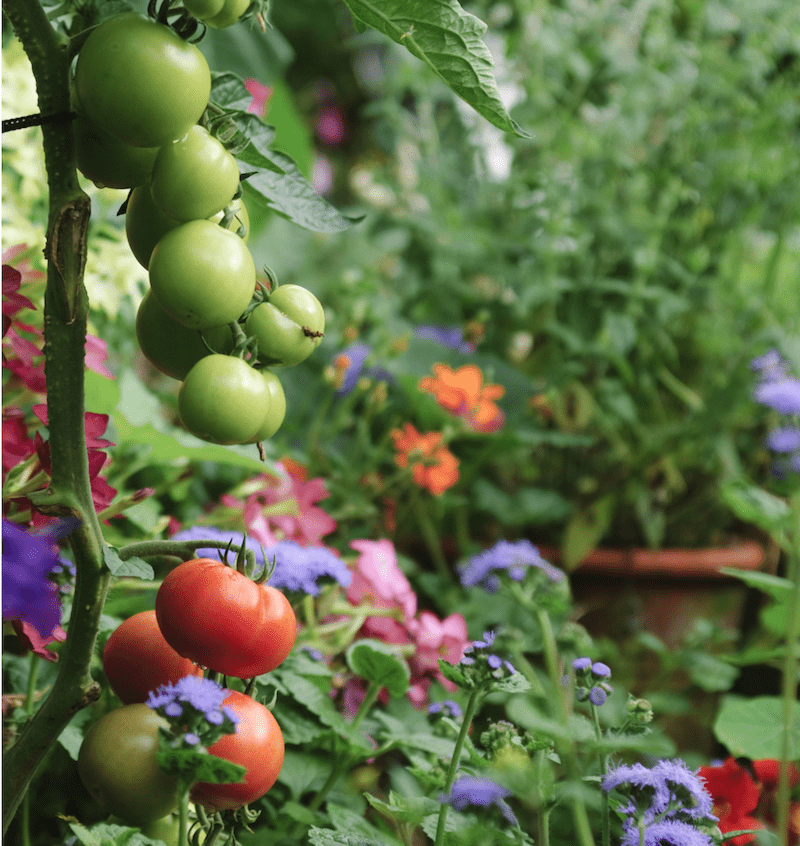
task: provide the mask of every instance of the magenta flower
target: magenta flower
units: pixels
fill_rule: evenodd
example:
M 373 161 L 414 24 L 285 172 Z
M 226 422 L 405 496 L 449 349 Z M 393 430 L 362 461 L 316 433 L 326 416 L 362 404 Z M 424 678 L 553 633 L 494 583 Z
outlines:
M 248 113 L 254 114 L 264 119 L 267 111 L 269 100 L 274 90 L 270 86 L 264 85 L 255 78 L 248 78 L 243 81 L 245 86 L 253 98 L 247 109 Z

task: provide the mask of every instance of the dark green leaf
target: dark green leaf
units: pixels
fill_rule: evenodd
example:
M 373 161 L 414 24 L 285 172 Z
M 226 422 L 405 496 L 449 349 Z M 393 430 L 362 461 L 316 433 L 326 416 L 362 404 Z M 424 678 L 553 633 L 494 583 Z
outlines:
M 136 557 L 132 557 L 125 560 L 120 559 L 118 549 L 106 545 L 103 549 L 104 562 L 114 576 L 119 577 L 139 578 L 149 580 L 153 579 L 154 575 L 154 570 L 148 563 L 141 559 Z
M 252 100 L 252 96 L 241 79 L 233 73 L 226 72 L 212 74 L 212 83 L 210 101 L 226 110 L 237 110 L 246 111 Z
M 439 659 L 439 664 L 440 670 L 445 678 L 460 687 L 466 689 L 472 687 L 472 684 L 468 681 L 467 677 L 459 666 L 451 664 L 443 659 Z
M 312 846 L 386 846 L 383 842 L 374 839 L 366 838 L 326 829 L 321 829 L 317 827 L 312 827 L 309 831 L 309 839 Z
M 374 28 L 408 49 L 411 54 L 422 61 L 460 97 L 491 123 L 503 130 L 524 137 L 530 137 L 510 117 L 502 103 L 494 76 L 494 66 L 491 54 L 482 40 L 487 27 L 482 21 L 465 11 L 456 0 L 344 0 L 355 19 Z
M 69 826 L 81 846 L 163 846 L 163 841 L 155 840 L 145 836 L 137 829 L 121 825 L 102 823 L 95 824 L 90 829 L 78 823 L 69 822 Z
M 159 767 L 165 772 L 187 782 L 201 781 L 207 783 L 242 783 L 246 772 L 245 768 L 204 751 L 193 749 L 177 749 L 158 752 L 156 756 Z
M 387 689 L 391 696 L 399 697 L 405 694 L 408 689 L 410 680 L 410 671 L 406 662 L 390 645 L 374 639 L 362 639 L 351 645 L 346 654 L 347 664 L 354 673 L 371 682 L 379 682 Z

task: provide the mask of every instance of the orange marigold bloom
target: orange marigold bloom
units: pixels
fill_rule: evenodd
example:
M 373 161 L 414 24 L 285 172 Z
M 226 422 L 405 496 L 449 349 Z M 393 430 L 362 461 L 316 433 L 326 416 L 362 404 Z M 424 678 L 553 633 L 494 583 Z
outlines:
M 483 373 L 477 366 L 470 364 L 462 366 L 455 371 L 443 364 L 437 364 L 432 368 L 436 377 L 424 377 L 419 384 L 420 389 L 434 394 L 438 403 L 453 414 L 462 418 L 477 432 L 492 432 L 500 428 L 504 422 L 504 414 L 494 401 L 504 395 L 506 389 L 498 384 L 483 384 Z
M 398 466 L 404 468 L 410 464 L 414 481 L 421 487 L 425 488 L 435 495 L 440 495 L 458 481 L 458 460 L 442 443 L 443 435 L 438 432 L 422 434 L 410 423 L 406 423 L 402 430 L 398 429 L 391 432 L 397 454 L 396 459 Z

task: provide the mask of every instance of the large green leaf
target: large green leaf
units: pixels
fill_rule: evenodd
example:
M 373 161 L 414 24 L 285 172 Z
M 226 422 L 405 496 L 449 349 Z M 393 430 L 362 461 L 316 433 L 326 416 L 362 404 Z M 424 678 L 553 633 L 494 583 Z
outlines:
M 767 696 L 747 698 L 730 695 L 725 697 L 713 727 L 714 733 L 719 741 L 724 744 L 732 755 L 748 757 L 755 760 L 780 758 L 783 732 L 782 717 L 783 701 L 778 697 Z M 789 759 L 793 760 L 800 756 L 800 703 L 793 701 L 793 714 L 789 731 Z
M 482 39 L 487 27 L 482 21 L 465 11 L 456 0 L 344 0 L 357 22 L 372 27 L 408 49 L 410 53 L 422 61 L 460 97 L 493 125 L 522 137 L 529 137 L 508 114 L 501 100 L 494 75 L 494 64 L 490 53 Z

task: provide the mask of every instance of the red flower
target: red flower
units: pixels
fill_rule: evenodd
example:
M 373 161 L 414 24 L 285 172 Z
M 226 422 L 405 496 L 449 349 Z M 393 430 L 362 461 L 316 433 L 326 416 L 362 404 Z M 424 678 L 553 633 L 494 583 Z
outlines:
M 506 388 L 497 384 L 483 384 L 483 373 L 477 366 L 469 364 L 454 370 L 443 364 L 436 364 L 433 368 L 436 377 L 424 377 L 419 384 L 420 389 L 434 394 L 438 403 L 454 415 L 463 418 L 473 430 L 485 433 L 492 432 L 502 427 L 505 418 L 503 413 L 494 401 L 504 395 Z
M 719 827 L 722 833 L 739 830 L 765 828 L 764 824 L 750 815 L 756 809 L 760 796 L 760 791 L 748 771 L 739 765 L 733 757 L 729 757 L 721 767 L 701 767 L 698 773 L 699 778 L 703 780 L 713 800 L 714 813 L 719 819 Z M 736 846 L 753 842 L 755 838 L 755 834 L 745 834 L 733 838 L 728 842 Z
M 402 468 L 411 465 L 414 482 L 435 495 L 440 495 L 458 481 L 458 460 L 442 443 L 443 437 L 442 433 L 436 432 L 420 434 L 411 423 L 406 423 L 402 430 L 397 429 L 391 433 L 397 453 L 396 462 Z
M 759 806 L 759 814 L 770 826 L 774 827 L 777 821 L 777 809 L 776 805 L 778 785 L 780 773 L 780 761 L 773 759 L 764 759 L 752 762 L 753 768 L 760 782 L 762 790 L 761 800 Z M 786 841 L 789 846 L 795 846 L 800 839 L 800 802 L 791 802 L 789 808 L 789 816 L 787 837 Z M 794 764 L 789 763 L 789 788 L 795 787 L 800 779 L 800 772 Z

